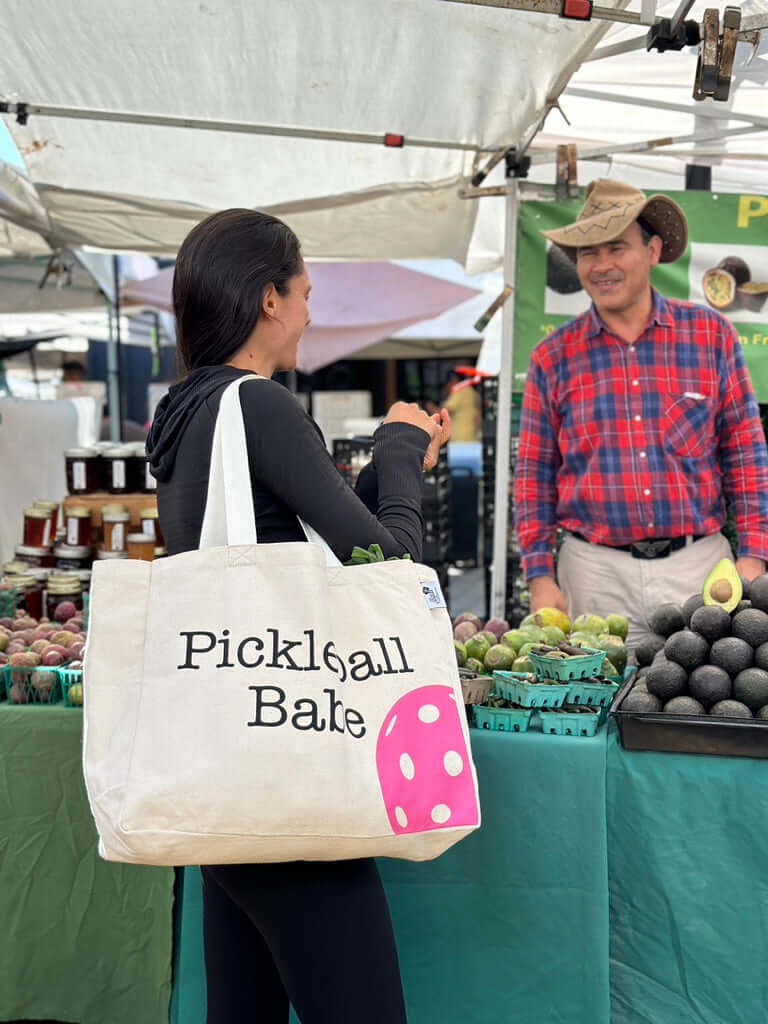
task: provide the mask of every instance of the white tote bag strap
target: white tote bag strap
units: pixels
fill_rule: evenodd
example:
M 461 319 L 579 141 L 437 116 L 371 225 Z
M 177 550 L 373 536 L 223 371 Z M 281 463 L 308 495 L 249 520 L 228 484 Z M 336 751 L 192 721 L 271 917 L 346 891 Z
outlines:
M 250 380 L 267 380 L 262 376 L 253 374 L 238 378 L 225 388 L 222 394 L 215 426 L 211 455 L 208 489 L 199 548 L 254 545 L 258 543 L 254 512 L 246 437 L 239 391 L 241 384 Z M 301 527 L 308 541 L 317 544 L 323 549 L 327 567 L 338 567 L 341 563 L 326 542 L 313 528 L 297 517 Z

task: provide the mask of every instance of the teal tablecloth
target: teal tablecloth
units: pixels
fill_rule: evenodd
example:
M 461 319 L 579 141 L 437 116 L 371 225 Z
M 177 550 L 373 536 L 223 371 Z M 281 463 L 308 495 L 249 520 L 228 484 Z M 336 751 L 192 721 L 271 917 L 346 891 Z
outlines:
M 611 984 L 612 1024 L 766 1024 L 768 1016 L 768 760 L 631 752 L 623 751 L 613 730 L 608 739 L 607 807 L 611 913 Z
M 511 735 L 472 731 L 472 747 L 479 775 L 483 828 L 434 862 L 418 864 L 390 860 L 379 862 L 393 913 L 410 1024 L 605 1024 L 609 1020 L 607 859 L 605 811 L 605 738 L 546 737 L 539 734 Z M 177 955 L 173 1024 L 204 1024 L 204 980 L 199 932 L 201 920 L 199 872 L 186 870 L 183 923 Z

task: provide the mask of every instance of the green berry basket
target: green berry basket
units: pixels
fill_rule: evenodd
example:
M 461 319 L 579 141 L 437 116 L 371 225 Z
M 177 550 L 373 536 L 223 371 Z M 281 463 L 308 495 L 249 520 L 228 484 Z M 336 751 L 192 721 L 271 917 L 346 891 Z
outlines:
M 575 656 L 559 659 L 536 654 L 532 650 L 528 655 L 539 678 L 553 678 L 560 681 L 567 682 L 573 680 L 588 679 L 600 674 L 607 652 L 584 648 L 584 656 Z
M 474 705 L 473 709 L 475 726 L 479 729 L 485 729 L 495 731 L 524 733 L 528 730 L 531 718 L 534 712 L 533 708 L 517 707 L 513 708 L 493 707 L 482 705 Z
M 560 707 L 566 701 L 569 690 L 569 684 L 547 679 L 538 680 L 536 676 L 497 670 L 493 675 L 495 693 L 507 700 L 525 708 Z
M 57 670 L 64 706 L 72 708 L 77 707 L 82 708 L 83 704 L 83 673 L 82 669 L 78 669 L 58 668 Z
M 615 695 L 619 688 L 619 683 L 608 682 L 578 681 L 570 684 L 567 699 L 568 704 L 573 705 L 599 707 L 609 707 Z
M 540 709 L 539 717 L 542 733 L 546 735 L 575 736 L 595 736 L 600 723 L 600 709 L 592 707 L 576 709 L 566 704 L 563 708 L 547 709 Z
M 42 666 L 35 667 L 23 666 L 13 666 L 8 664 L 3 666 L 4 682 L 4 691 L 9 704 L 17 705 L 38 704 L 50 705 L 58 703 L 60 699 L 60 686 L 57 668 Z

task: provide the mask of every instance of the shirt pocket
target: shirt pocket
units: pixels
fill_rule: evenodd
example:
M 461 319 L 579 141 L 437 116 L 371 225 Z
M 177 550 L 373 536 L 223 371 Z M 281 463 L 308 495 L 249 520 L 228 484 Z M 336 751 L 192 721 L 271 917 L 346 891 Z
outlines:
M 664 434 L 664 445 L 667 451 L 677 456 L 694 458 L 704 456 L 714 449 L 714 400 L 710 397 L 697 392 L 687 392 L 682 394 L 668 394 L 663 397 L 666 404 L 663 422 Z

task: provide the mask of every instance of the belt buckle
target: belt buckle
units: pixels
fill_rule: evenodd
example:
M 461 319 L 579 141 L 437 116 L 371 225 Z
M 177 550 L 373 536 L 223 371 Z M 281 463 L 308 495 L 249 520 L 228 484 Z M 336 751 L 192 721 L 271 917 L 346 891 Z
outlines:
M 653 559 L 666 557 L 670 554 L 671 542 L 669 538 L 661 538 L 663 539 L 634 542 L 631 546 L 631 554 L 634 558 L 651 560 Z

